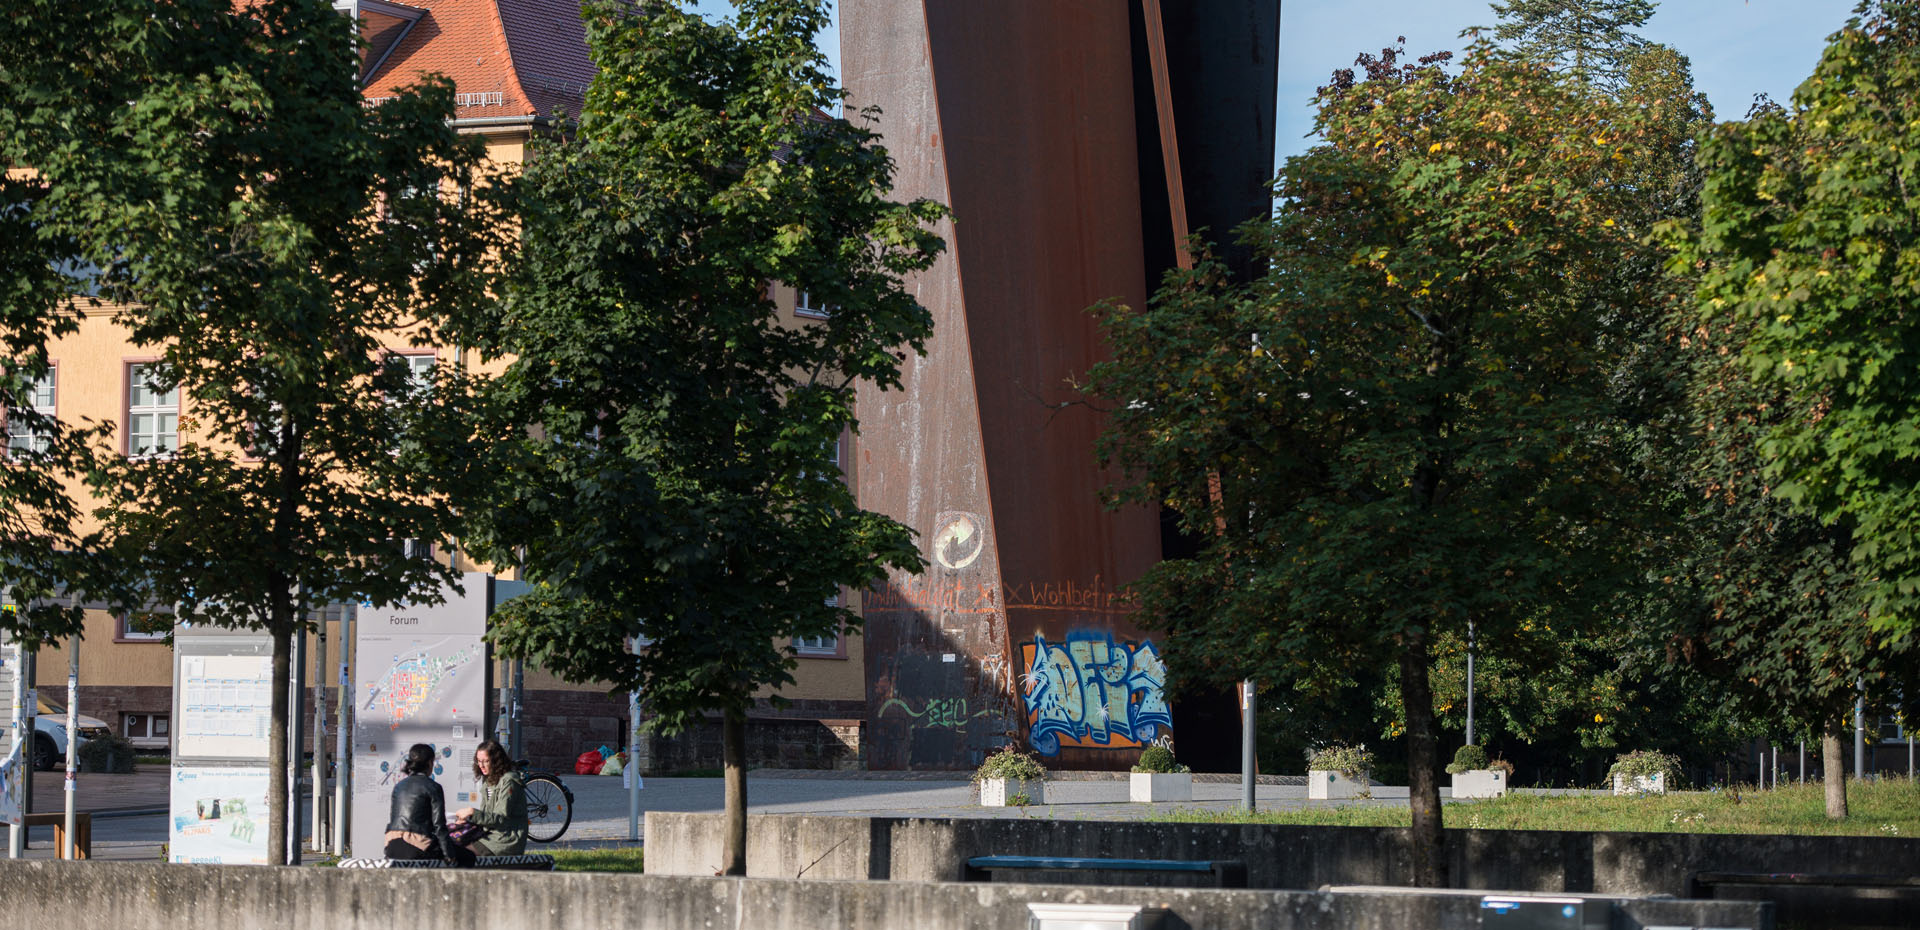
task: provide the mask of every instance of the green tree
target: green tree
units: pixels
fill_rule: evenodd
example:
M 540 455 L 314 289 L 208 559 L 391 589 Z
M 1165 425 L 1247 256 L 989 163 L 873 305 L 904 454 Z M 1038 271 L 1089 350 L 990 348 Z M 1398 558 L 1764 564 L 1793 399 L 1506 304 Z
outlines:
M 1490 4 L 1501 20 L 1493 32 L 1499 41 L 1512 43 L 1520 52 L 1549 59 L 1576 79 L 1603 87 L 1616 88 L 1627 84 L 1634 59 L 1648 47 L 1648 42 L 1633 31 L 1643 26 L 1655 11 L 1655 0 L 1512 0 Z
M 1689 450 L 1689 548 L 1677 569 L 1684 585 L 1672 634 L 1678 653 L 1715 674 L 1755 717 L 1793 731 L 1811 727 L 1821 740 L 1828 817 L 1846 817 L 1844 742 L 1847 712 L 1862 689 L 1873 702 L 1904 701 L 1920 678 L 1920 646 L 1910 634 L 1910 607 L 1899 590 L 1898 533 L 1887 532 L 1899 505 L 1900 435 L 1880 420 L 1903 415 L 1884 381 L 1909 376 L 1898 332 L 1901 292 L 1875 264 L 1909 260 L 1915 253 L 1911 218 L 1903 219 L 1898 177 L 1879 185 L 1875 166 L 1912 163 L 1903 153 L 1872 148 L 1897 145 L 1898 121 L 1857 138 L 1828 132 L 1839 121 L 1893 119 L 1877 107 L 1908 104 L 1899 88 L 1911 86 L 1914 30 L 1911 7 L 1881 13 L 1863 6 L 1863 16 L 1834 38 L 1819 70 L 1798 92 L 1793 110 L 1762 104 L 1746 120 L 1717 126 L 1701 146 L 1707 180 L 1699 229 L 1669 228 L 1674 273 L 1694 286 L 1678 341 L 1691 349 L 1693 424 Z M 1885 43 L 1907 43 L 1890 61 L 1856 62 L 1855 57 L 1887 54 Z M 1843 467 L 1805 458 L 1825 453 L 1852 458 Z M 1907 84 L 1879 70 L 1905 67 Z
M 271 0 L 237 12 L 224 0 L 62 2 L 35 0 L 11 21 L 4 52 L 11 78 L 8 117 L 29 130 L 18 149 L 46 186 L 44 227 L 79 244 L 78 255 L 101 268 L 101 295 L 128 306 L 120 316 L 132 341 L 161 355 L 147 370 L 148 388 L 186 397 L 178 448 L 159 435 L 125 437 L 125 453 L 101 460 L 90 480 L 103 505 L 96 547 L 132 575 L 136 609 L 172 606 L 185 620 L 267 631 L 273 643 L 269 862 L 280 862 L 287 849 L 288 694 L 291 637 L 308 626 L 310 607 L 346 601 L 382 604 L 432 597 L 453 573 L 432 559 L 401 557 L 402 539 L 438 539 L 451 528 L 453 513 L 417 464 L 437 441 L 465 437 L 457 425 L 437 416 L 404 364 L 381 347 L 404 334 L 424 343 L 438 334 L 421 320 L 453 317 L 487 299 L 483 263 L 498 245 L 488 190 L 474 185 L 484 151 L 451 128 L 452 87 L 437 80 L 369 109 L 359 93 L 356 26 L 322 0 Z
M 0 596 L 17 608 L 0 615 L 0 625 L 33 644 L 79 632 L 82 614 L 73 595 L 86 589 L 86 564 L 76 527 L 81 510 L 69 491 L 86 471 L 90 449 L 101 430 L 65 423 L 36 409 L 45 389 L 55 386 L 47 348 L 52 339 L 75 331 L 87 300 L 73 293 L 87 284 L 76 277 L 76 243 L 42 221 L 49 209 L 47 185 L 21 169 L 27 133 L 13 107 L 0 102 L 0 416 L 5 418 L 6 448 L 0 455 Z M 23 87 L 8 64 L 6 38 L 0 36 L 0 85 Z
M 1529 620 L 1558 610 L 1574 619 L 1618 574 L 1617 453 L 1592 426 L 1620 416 L 1606 383 L 1622 349 L 1610 316 L 1586 305 L 1622 251 L 1639 247 L 1633 171 L 1664 101 L 1633 106 L 1479 42 L 1452 76 L 1433 57 L 1411 65 L 1363 56 L 1365 79 L 1346 71 L 1319 94 L 1321 146 L 1288 161 L 1276 186 L 1282 204 L 1274 223 L 1247 231 L 1271 270 L 1252 286 L 1232 286 L 1216 261 L 1169 277 L 1147 309 L 1103 311 L 1115 359 L 1094 369 L 1093 390 L 1117 403 L 1101 454 L 1137 480 L 1122 496 L 1165 502 L 1205 545 L 1198 557 L 1161 563 L 1140 582 L 1145 613 L 1177 634 L 1176 671 L 1214 681 L 1244 677 L 1309 692 L 1339 685 L 1351 667 L 1397 665 L 1404 712 L 1419 885 L 1446 884 L 1431 666 L 1438 637 L 1463 634 L 1470 618 L 1490 648 L 1524 651 Z M 1219 502 L 1208 492 L 1208 474 L 1221 475 Z
M 858 508 L 831 451 L 854 423 L 854 385 L 862 380 L 895 386 L 904 352 L 920 350 L 932 318 L 903 287 L 901 277 L 929 266 L 943 244 L 927 227 L 946 212 L 934 203 L 889 201 L 893 164 L 870 128 L 822 114 L 841 99 L 810 39 L 827 21 L 821 0 L 743 0 L 734 22 L 711 22 L 671 5 L 590 4 L 585 15 L 598 73 L 573 136 L 541 146 L 529 167 L 525 252 L 497 321 L 470 341 L 513 362 L 485 391 L 503 423 L 494 436 L 537 422 L 539 429 L 493 449 L 470 543 L 489 560 L 520 566 L 536 589 L 499 612 L 490 636 L 505 651 L 570 679 L 643 690 L 655 728 L 676 733 L 717 710 L 722 717 L 727 810 L 726 873 L 745 869 L 745 724 L 758 696 L 793 680 L 793 637 L 832 636 L 859 623 L 839 594 L 923 564 L 907 527 Z M 783 281 L 831 307 L 828 319 L 807 326 L 783 326 L 771 297 L 770 284 Z M 638 660 L 621 647 L 638 638 Z
M 1920 5 L 1904 0 L 1868 1 L 1832 39 L 1813 75 L 1796 90 L 1791 107 L 1722 126 L 1703 144 L 1702 159 L 1708 173 L 1702 236 L 1687 257 L 1701 274 L 1697 296 L 1707 327 L 1731 330 L 1732 345 L 1760 387 L 1780 390 L 1789 411 L 1769 418 L 1758 443 L 1774 493 L 1852 536 L 1849 552 L 1868 588 L 1864 609 L 1884 648 L 1911 641 L 1920 602 L 1920 539 L 1912 531 L 1920 515 L 1920 436 L 1911 425 L 1920 419 L 1920 324 L 1912 316 L 1920 286 L 1920 216 L 1915 210 L 1920 171 Z

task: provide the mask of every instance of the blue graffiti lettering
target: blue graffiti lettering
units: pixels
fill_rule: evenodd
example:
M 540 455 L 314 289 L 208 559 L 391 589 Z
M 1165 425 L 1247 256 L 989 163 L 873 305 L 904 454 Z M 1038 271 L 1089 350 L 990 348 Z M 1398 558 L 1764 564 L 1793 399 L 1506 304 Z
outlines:
M 1118 643 L 1105 631 L 1070 633 L 1064 643 L 1048 643 L 1042 635 L 1020 648 L 1027 668 L 1022 680 L 1031 747 L 1042 755 L 1055 756 L 1064 745 L 1109 749 L 1139 748 L 1151 742 L 1162 728 L 1171 730 L 1171 713 L 1164 696 L 1166 669 L 1152 642 Z

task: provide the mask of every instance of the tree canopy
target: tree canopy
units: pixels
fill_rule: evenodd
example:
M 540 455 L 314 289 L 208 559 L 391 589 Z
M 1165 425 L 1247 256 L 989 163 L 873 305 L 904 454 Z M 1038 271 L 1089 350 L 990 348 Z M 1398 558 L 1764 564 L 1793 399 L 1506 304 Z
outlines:
M 1635 31 L 1650 19 L 1656 8 L 1655 0 L 1509 0 L 1490 4 L 1501 20 L 1494 29 L 1495 38 L 1512 44 L 1523 53 L 1547 59 L 1575 79 L 1605 88 L 1618 88 L 1628 83 L 1633 60 L 1650 44 Z
M 1686 258 L 1700 274 L 1697 295 L 1706 326 L 1733 332 L 1734 348 L 1760 386 L 1779 390 L 1788 410 L 1769 418 L 1758 440 L 1773 492 L 1852 536 L 1849 553 L 1867 583 L 1866 615 L 1886 645 L 1911 641 L 1920 601 L 1920 431 L 1920 324 L 1912 318 L 1920 288 L 1920 220 L 1915 211 L 1920 159 L 1920 5 L 1870 0 L 1831 41 L 1813 75 L 1796 91 L 1790 108 L 1765 110 L 1746 121 L 1722 125 L 1704 144 L 1701 157 L 1708 173 L 1701 236 Z
M 1462 634 L 1471 619 L 1490 650 L 1525 656 L 1540 623 L 1577 623 L 1621 569 L 1617 546 L 1631 532 L 1613 506 L 1621 479 L 1607 434 L 1593 427 L 1620 417 L 1606 381 L 1624 348 L 1604 293 L 1613 263 L 1642 236 L 1633 175 L 1670 100 L 1622 101 L 1481 41 L 1451 74 L 1437 57 L 1402 65 L 1395 50 L 1362 59 L 1366 74 L 1343 73 L 1319 95 L 1321 145 L 1288 161 L 1275 188 L 1281 203 L 1275 220 L 1246 230 L 1271 271 L 1251 286 L 1232 286 L 1216 261 L 1170 277 L 1147 308 L 1103 311 L 1116 358 L 1094 370 L 1093 389 L 1117 405 L 1101 452 L 1138 481 L 1124 495 L 1165 502 L 1204 546 L 1198 557 L 1161 563 L 1141 583 L 1145 611 L 1180 636 L 1171 658 L 1188 674 L 1312 690 L 1334 685 L 1341 669 L 1386 662 L 1399 667 L 1422 884 L 1443 883 L 1430 668 L 1437 636 Z M 1220 475 L 1217 503 L 1206 479 Z
M 32 15 L 13 18 L 4 46 L 22 91 L 0 106 L 21 135 L 15 149 L 44 185 L 43 233 L 70 238 L 79 257 L 100 269 L 100 294 L 119 305 L 114 322 L 158 357 L 135 371 L 136 389 L 180 405 L 178 428 L 132 429 L 89 473 L 103 524 L 86 542 L 119 576 L 124 606 L 137 611 L 172 608 L 184 619 L 268 631 L 274 640 L 269 861 L 284 855 L 290 637 L 308 623 L 309 606 L 345 601 L 384 604 L 429 597 L 455 575 L 434 559 L 401 557 L 404 539 L 439 540 L 454 515 L 421 464 L 425 448 L 466 431 L 432 415 L 405 361 L 384 348 L 394 339 L 430 344 L 435 318 L 457 318 L 486 298 L 485 265 L 504 228 L 478 178 L 484 152 L 452 127 L 451 84 L 431 80 L 376 107 L 365 107 L 358 86 L 356 25 L 322 0 L 271 0 L 237 12 L 224 0 L 189 0 L 157 7 L 141 0 L 85 3 L 34 2 Z
M 932 321 L 900 279 L 928 266 L 943 245 L 927 226 L 945 214 L 938 204 L 889 200 L 893 163 L 868 123 L 826 115 L 841 99 L 811 38 L 827 20 L 818 0 L 747 0 L 733 22 L 713 22 L 669 4 L 596 3 L 585 10 L 598 73 L 574 135 L 539 146 L 527 171 L 526 247 L 496 319 L 470 341 L 512 362 L 486 390 L 505 436 L 532 422 L 534 432 L 494 446 L 474 506 L 476 551 L 501 564 L 519 565 L 536 588 L 495 615 L 494 643 L 569 679 L 643 691 L 653 727 L 672 734 L 717 711 L 724 720 L 728 788 L 730 869 L 743 869 L 745 715 L 768 690 L 793 681 L 795 637 L 831 637 L 859 626 L 841 592 L 923 564 L 906 526 L 857 507 L 833 452 L 854 423 L 855 382 L 897 385 L 904 352 L 920 350 Z M 774 284 L 790 285 L 830 309 L 824 321 L 785 325 L 773 299 Z

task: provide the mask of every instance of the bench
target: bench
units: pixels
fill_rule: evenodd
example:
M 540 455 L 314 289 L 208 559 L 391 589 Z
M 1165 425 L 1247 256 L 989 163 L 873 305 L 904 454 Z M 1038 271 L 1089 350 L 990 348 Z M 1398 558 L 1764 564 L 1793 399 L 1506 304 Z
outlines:
M 474 868 L 543 871 L 553 871 L 555 867 L 554 856 L 541 854 L 528 854 L 509 856 L 481 856 L 476 858 Z M 340 868 L 377 869 L 420 869 L 457 868 L 451 862 L 438 859 L 397 860 L 382 858 L 351 858 L 341 860 L 336 866 Z
M 1245 863 L 1240 860 L 1190 860 L 1016 856 L 981 856 L 967 859 L 963 881 L 988 881 L 992 872 L 1000 870 L 1207 873 L 1213 877 L 1215 888 L 1245 888 L 1247 884 Z
M 1920 890 L 1920 875 L 1884 874 L 1821 873 L 1702 872 L 1693 873 L 1691 897 L 1712 897 L 1711 888 L 1724 885 L 1809 887 L 1818 888 L 1907 888 Z
M 66 858 L 66 838 L 65 815 L 63 811 L 59 812 L 23 814 L 22 827 L 51 826 L 54 830 L 56 857 Z M 90 859 L 91 827 L 91 813 L 75 812 L 75 859 Z

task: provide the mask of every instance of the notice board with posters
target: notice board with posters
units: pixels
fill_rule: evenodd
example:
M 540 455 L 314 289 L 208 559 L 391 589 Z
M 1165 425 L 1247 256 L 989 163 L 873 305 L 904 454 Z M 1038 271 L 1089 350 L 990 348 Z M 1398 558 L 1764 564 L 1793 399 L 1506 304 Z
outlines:
M 460 590 L 443 589 L 444 603 L 429 606 L 417 603 L 388 608 L 360 606 L 355 633 L 353 670 L 352 771 L 353 798 L 348 847 L 355 857 L 382 856 L 392 788 L 403 777 L 400 771 L 407 750 L 416 743 L 432 746 L 435 754 L 434 778 L 444 791 L 447 813 L 476 803 L 478 789 L 472 770 L 474 751 L 487 734 L 491 669 L 484 637 L 491 601 L 490 577 L 484 573 L 464 573 Z
M 0 825 L 19 826 L 22 822 L 23 780 L 31 777 L 30 762 L 20 748 L 26 741 L 14 738 L 14 687 L 21 654 L 4 631 L 0 631 Z
M 181 623 L 174 628 L 174 685 L 173 689 L 174 753 L 170 769 L 168 862 L 204 864 L 264 864 L 268 861 L 269 777 L 268 759 L 272 693 L 272 639 L 260 631 L 226 629 Z

